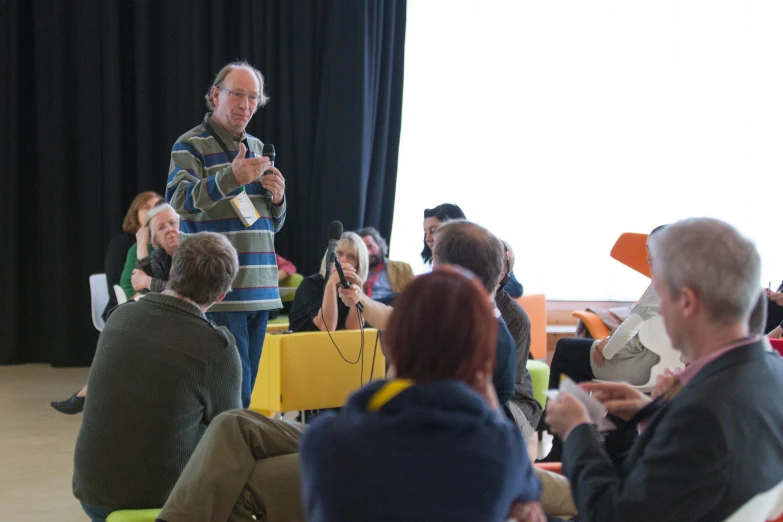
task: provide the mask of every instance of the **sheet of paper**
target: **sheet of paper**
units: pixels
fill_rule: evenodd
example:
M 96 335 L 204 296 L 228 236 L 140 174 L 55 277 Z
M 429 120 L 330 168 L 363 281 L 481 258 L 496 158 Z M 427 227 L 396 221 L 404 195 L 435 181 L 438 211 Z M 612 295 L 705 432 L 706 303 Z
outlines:
M 598 426 L 599 431 L 606 431 L 616 429 L 616 426 L 606 418 L 606 410 L 603 405 L 592 397 L 587 392 L 580 388 L 578 384 L 568 377 L 564 377 L 561 381 L 559 390 L 546 390 L 546 396 L 550 399 L 555 399 L 560 391 L 570 394 L 585 406 L 592 423 Z

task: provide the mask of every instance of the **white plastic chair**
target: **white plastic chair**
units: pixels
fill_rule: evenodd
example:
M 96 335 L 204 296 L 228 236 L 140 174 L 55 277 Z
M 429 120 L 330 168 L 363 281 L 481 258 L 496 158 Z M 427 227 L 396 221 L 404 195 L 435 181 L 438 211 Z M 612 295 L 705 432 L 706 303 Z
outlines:
M 118 305 L 126 303 L 128 299 L 124 291 L 121 286 L 117 285 L 113 285 L 113 289 L 115 293 L 116 300 L 118 304 Z
M 777 520 L 783 513 L 783 481 L 768 491 L 756 495 L 746 503 L 737 511 L 724 521 L 726 522 L 760 522 Z
M 97 274 L 93 274 L 89 276 L 89 281 L 91 296 L 91 300 L 92 320 L 95 327 L 99 332 L 103 330 L 105 323 L 102 315 L 109 301 L 109 296 L 106 275 L 104 272 Z

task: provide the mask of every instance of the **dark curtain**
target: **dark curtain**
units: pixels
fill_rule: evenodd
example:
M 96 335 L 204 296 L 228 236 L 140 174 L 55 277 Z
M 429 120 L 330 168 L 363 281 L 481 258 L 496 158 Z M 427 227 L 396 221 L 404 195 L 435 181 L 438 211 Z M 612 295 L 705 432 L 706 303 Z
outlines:
M 75 1 L 11 0 L 0 3 L 0 103 L 2 176 L 0 234 L 0 294 L 5 308 L 0 316 L 0 363 L 49 362 L 55 365 L 89 365 L 98 335 L 90 320 L 89 274 L 102 272 L 106 242 L 120 231 L 121 221 L 132 198 L 142 190 L 164 191 L 171 147 L 176 138 L 200 122 L 206 111 L 203 98 L 217 71 L 228 61 L 245 58 L 264 73 L 271 101 L 255 115 L 247 131 L 277 147 L 277 163 L 287 180 L 288 220 L 276 240 L 277 251 L 297 264 L 301 273 L 315 272 L 325 247 L 327 223 L 339 218 L 347 230 L 371 224 L 390 236 L 394 200 L 401 111 L 406 4 L 404 0 L 152 1 L 82 0 Z

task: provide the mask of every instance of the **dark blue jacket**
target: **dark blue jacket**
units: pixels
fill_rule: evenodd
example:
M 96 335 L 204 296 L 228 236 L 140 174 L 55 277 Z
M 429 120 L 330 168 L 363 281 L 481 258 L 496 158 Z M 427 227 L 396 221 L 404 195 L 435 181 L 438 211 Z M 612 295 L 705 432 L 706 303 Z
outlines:
M 533 473 L 520 431 L 497 411 L 492 411 L 480 395 L 461 381 L 448 380 L 410 386 L 394 396 L 377 411 L 368 411 L 368 403 L 388 381 L 374 382 L 354 394 L 338 415 L 325 414 L 315 420 L 302 439 L 300 453 L 302 485 L 305 508 L 310 522 L 381 521 L 431 522 L 442 520 L 452 522 L 504 522 L 513 502 L 539 500 L 540 485 Z

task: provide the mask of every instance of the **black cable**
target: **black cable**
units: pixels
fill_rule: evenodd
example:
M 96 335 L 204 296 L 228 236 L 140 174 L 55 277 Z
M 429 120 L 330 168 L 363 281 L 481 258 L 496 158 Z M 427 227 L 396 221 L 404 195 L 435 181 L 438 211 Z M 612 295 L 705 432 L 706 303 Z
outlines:
M 381 333 L 380 331 L 376 330 L 376 339 L 373 352 L 373 356 L 372 360 L 370 377 L 368 383 L 372 382 L 374 371 L 374 367 L 377 351 L 379 340 Z
M 345 358 L 341 351 L 334 341 L 329 330 L 324 317 L 323 312 L 323 306 L 320 310 L 321 312 L 321 317 L 327 332 L 332 343 L 338 352 L 340 356 L 346 363 L 354 365 L 358 363 L 360 358 L 361 354 L 357 355 L 357 361 L 352 362 Z
M 360 344 L 360 352 L 359 354 L 361 358 L 360 379 L 360 389 L 363 385 L 363 377 L 364 359 L 363 355 L 364 349 L 364 327 L 362 314 L 360 309 L 357 306 L 357 316 L 359 321 L 360 327 L 360 337 L 361 335 Z

